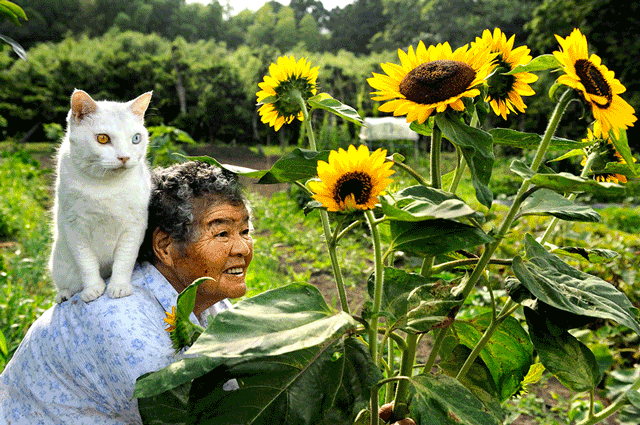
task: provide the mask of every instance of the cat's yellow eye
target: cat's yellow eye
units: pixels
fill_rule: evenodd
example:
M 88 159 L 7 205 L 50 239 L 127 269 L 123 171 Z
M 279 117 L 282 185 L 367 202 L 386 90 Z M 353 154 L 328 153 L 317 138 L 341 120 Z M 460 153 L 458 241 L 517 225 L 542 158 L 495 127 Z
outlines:
M 102 144 L 106 144 L 110 142 L 110 138 L 108 135 L 104 134 L 99 134 L 96 136 L 97 138 L 98 143 Z

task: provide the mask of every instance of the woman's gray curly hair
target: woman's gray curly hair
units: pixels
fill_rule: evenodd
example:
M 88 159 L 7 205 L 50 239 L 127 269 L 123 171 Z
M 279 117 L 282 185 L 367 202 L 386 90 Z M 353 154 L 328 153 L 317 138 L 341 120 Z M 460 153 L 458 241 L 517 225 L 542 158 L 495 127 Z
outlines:
M 152 171 L 152 188 L 148 211 L 148 225 L 143 243 L 139 252 L 138 261 L 152 261 L 154 257 L 152 243 L 154 230 L 158 228 L 169 235 L 177 243 L 186 244 L 195 240 L 197 230 L 194 225 L 194 201 L 210 195 L 214 196 L 214 204 L 225 203 L 248 206 L 247 201 L 242 192 L 237 176 L 233 173 L 213 165 L 198 161 L 191 161 L 164 168 L 157 168 Z

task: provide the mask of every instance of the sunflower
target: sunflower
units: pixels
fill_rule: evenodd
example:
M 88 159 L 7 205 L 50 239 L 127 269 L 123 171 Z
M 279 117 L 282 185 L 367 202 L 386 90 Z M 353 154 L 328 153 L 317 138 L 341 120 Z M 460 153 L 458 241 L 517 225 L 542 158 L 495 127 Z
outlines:
M 558 82 L 579 91 L 584 98 L 591 106 L 593 115 L 595 120 L 594 131 L 597 136 L 607 135 L 611 129 L 617 137 L 619 133 L 619 128 L 626 129 L 636 121 L 633 108 L 618 95 L 627 90 L 615 77 L 614 73 L 601 63 L 601 58 L 594 54 L 588 56 L 588 47 L 586 38 L 578 29 L 574 29 L 570 35 L 564 39 L 556 35 L 562 51 L 553 51 L 554 56 L 561 64 L 565 73 L 558 78 Z
M 357 209 L 361 210 L 374 209 L 379 197 L 391 181 L 388 177 L 395 172 L 389 168 L 394 164 L 390 162 L 385 162 L 386 150 L 378 149 L 370 154 L 368 147 L 361 144 L 357 149 L 351 144 L 347 150 L 330 151 L 328 162 L 318 161 L 317 170 L 320 181 L 309 182 L 309 186 L 314 193 L 313 198 L 317 200 L 330 211 L 351 211 Z
M 615 162 L 621 164 L 628 164 L 619 153 L 609 138 L 608 134 L 604 135 L 604 137 L 596 136 L 589 128 L 587 136 L 583 141 L 591 143 L 592 145 L 589 149 L 589 151 L 596 149 L 598 150 L 598 156 L 593 164 L 592 163 L 591 169 L 604 169 L 608 163 Z M 627 183 L 627 179 L 625 175 L 613 173 L 596 173 L 594 175 L 594 179 L 600 182 Z M 582 167 L 586 164 L 587 158 L 585 155 L 581 162 Z M 636 162 L 634 157 L 632 162 Z
M 536 93 L 528 86 L 539 79 L 535 74 L 525 72 L 508 75 L 502 75 L 512 70 L 517 66 L 526 64 L 531 61 L 530 49 L 524 45 L 513 49 L 515 34 L 508 39 L 500 29 L 495 28 L 493 34 L 488 30 L 484 31 L 481 38 L 476 38 L 475 44 L 487 46 L 493 54 L 497 54 L 495 67 L 493 69 L 493 73 L 488 79 L 488 93 L 485 99 L 491 106 L 495 114 L 506 120 L 510 112 L 517 113 L 516 109 L 521 112 L 525 112 L 526 107 L 521 96 L 530 96 Z
M 415 51 L 410 46 L 407 53 L 401 50 L 397 51 L 402 65 L 384 63 L 380 65 L 386 75 L 373 73 L 373 77 L 367 80 L 370 86 L 379 91 L 371 93 L 375 101 L 389 101 L 378 107 L 381 112 L 393 112 L 394 116 L 407 115 L 406 121 L 424 123 L 433 112 L 443 112 L 449 107 L 458 111 L 464 110 L 463 98 L 479 96 L 480 92 L 476 87 L 484 82 L 491 69 L 491 52 L 482 46 L 470 47 L 466 45 L 453 51 L 448 43 L 431 46 L 427 49 L 422 40 Z
M 311 68 L 310 63 L 304 57 L 297 61 L 293 55 L 289 57 L 285 56 L 278 58 L 277 63 L 272 63 L 269 68 L 269 75 L 264 76 L 263 82 L 259 83 L 260 91 L 256 92 L 258 105 L 261 105 L 259 112 L 263 123 L 267 123 L 278 131 L 285 123 L 289 124 L 296 118 L 303 121 L 303 115 L 299 101 L 299 95 L 305 100 L 316 94 L 316 83 L 319 67 Z
M 166 312 L 165 313 L 167 317 L 163 320 L 170 326 L 165 330 L 168 332 L 172 332 L 175 330 L 176 326 L 176 308 L 174 305 L 172 308 L 172 313 Z

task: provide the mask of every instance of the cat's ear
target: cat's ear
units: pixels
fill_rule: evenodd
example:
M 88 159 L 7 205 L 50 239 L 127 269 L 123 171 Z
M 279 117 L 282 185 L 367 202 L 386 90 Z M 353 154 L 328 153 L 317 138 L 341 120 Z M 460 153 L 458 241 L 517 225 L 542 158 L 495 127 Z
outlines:
M 95 101 L 85 92 L 81 90 L 75 89 L 71 97 L 71 109 L 73 118 L 80 122 L 86 115 L 93 113 L 97 110 L 97 105 Z
M 136 115 L 142 120 L 150 102 L 152 94 L 152 91 L 150 91 L 141 95 L 135 99 L 130 102 L 129 101 L 132 112 Z

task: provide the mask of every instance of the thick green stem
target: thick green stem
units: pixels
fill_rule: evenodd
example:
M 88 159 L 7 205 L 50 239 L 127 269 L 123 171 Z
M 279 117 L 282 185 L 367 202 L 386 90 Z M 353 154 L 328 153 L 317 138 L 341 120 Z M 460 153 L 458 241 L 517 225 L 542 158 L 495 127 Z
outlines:
M 409 378 L 413 375 L 413 368 L 416 358 L 418 335 L 416 334 L 408 334 L 406 338 L 407 348 L 403 353 L 401 363 L 400 376 L 405 376 Z M 408 412 L 407 407 L 407 402 L 409 391 L 409 385 L 410 381 L 399 381 L 396 391 L 394 402 L 394 413 L 395 417 L 401 419 L 405 417 Z
M 342 271 L 336 255 L 336 239 L 331 230 L 328 213 L 324 210 L 320 210 L 320 215 L 329 254 L 331 260 L 333 273 L 336 283 L 337 290 L 340 300 L 342 311 L 350 313 L 347 299 Z M 317 150 L 315 138 L 306 104 L 300 93 L 298 99 L 303 115 L 304 124 L 309 141 L 310 149 L 315 151 Z
M 494 242 L 485 245 L 485 249 L 475 268 L 464 287 L 462 293 L 463 300 L 466 299 L 489 263 L 493 254 L 510 228 L 513 222 L 519 208 L 530 185 L 530 180 L 526 179 L 522 184 L 509 210 L 497 232 L 494 236 Z M 571 90 L 567 90 L 563 94 L 554 111 L 544 136 L 539 146 L 531 166 L 532 171 L 536 172 L 542 162 L 550 143 L 552 137 L 556 130 L 562 116 L 571 99 Z
M 556 217 L 554 217 L 551 222 L 550 222 L 541 239 L 540 244 L 544 245 L 553 234 L 557 225 L 560 220 Z M 587 158 L 587 160 L 579 177 L 586 177 L 590 172 L 591 166 L 597 157 L 598 156 L 597 152 L 592 152 Z M 571 201 L 576 199 L 577 195 L 576 193 L 572 193 L 566 198 Z
M 377 332 L 378 334 L 379 314 L 381 305 L 383 284 L 383 275 L 384 269 L 381 248 L 381 239 L 379 231 L 376 224 L 375 216 L 371 210 L 368 210 L 364 213 L 370 227 L 373 241 L 374 255 L 374 296 L 372 310 L 372 319 L 370 325 L 370 339 L 369 344 L 370 352 L 376 366 L 379 365 L 379 360 L 377 347 L 378 343 Z
M 434 126 L 432 133 L 431 140 L 430 165 L 430 173 L 431 179 L 430 186 L 436 189 L 441 189 L 442 185 L 441 179 L 440 158 L 441 154 L 442 132 L 437 126 Z
M 457 162 L 457 166 L 455 172 L 454 178 L 449 188 L 449 192 L 454 193 L 456 192 L 463 175 L 466 168 L 466 162 L 463 156 L 460 148 L 456 145 Z

